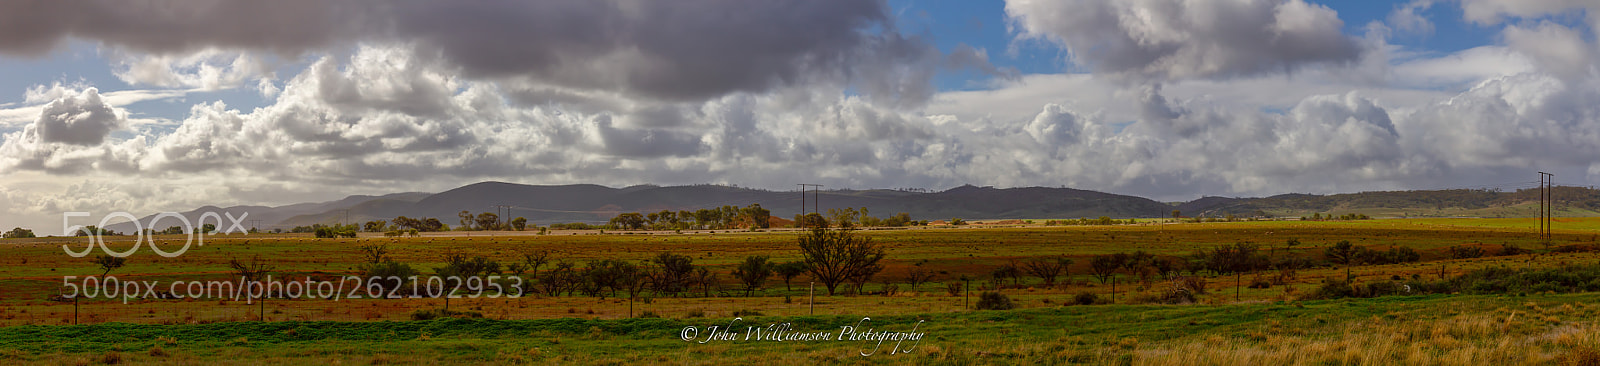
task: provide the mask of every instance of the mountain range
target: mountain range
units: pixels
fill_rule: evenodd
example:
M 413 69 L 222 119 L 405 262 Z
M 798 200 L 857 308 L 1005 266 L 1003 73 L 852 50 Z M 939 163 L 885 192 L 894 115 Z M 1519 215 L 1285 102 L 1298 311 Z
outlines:
M 524 217 L 534 224 L 581 222 L 601 224 L 620 213 L 692 210 L 732 205 L 760 204 L 776 217 L 788 218 L 798 213 L 849 207 L 868 209 L 870 216 L 885 217 L 904 211 L 918 220 L 965 219 L 1050 219 L 1110 217 L 1115 218 L 1168 218 L 1175 209 L 1183 216 L 1293 217 L 1314 214 L 1362 213 L 1374 216 L 1535 216 L 1536 189 L 1511 192 L 1466 190 L 1368 192 L 1328 195 L 1288 194 L 1262 198 L 1203 197 L 1192 201 L 1168 204 L 1141 197 L 1067 188 L 997 188 L 966 185 L 939 192 L 876 189 L 866 190 L 823 190 L 803 194 L 797 191 L 775 191 L 716 185 L 663 186 L 645 185 L 617 188 L 588 184 L 564 185 L 528 185 L 498 182 L 481 182 L 437 193 L 409 192 L 371 196 L 357 195 L 334 201 L 269 207 L 265 206 L 202 207 L 181 214 L 193 221 L 206 212 L 248 214 L 243 226 L 287 229 L 297 226 L 387 220 L 400 216 L 437 218 L 446 223 L 457 223 L 457 212 L 509 212 L 508 217 Z M 1600 211 L 1600 191 L 1578 187 L 1557 187 L 1555 196 L 1562 216 L 1590 215 Z M 107 227 L 115 231 L 128 232 L 134 228 L 128 222 Z M 159 227 L 177 222 L 166 218 Z M 139 221 L 148 224 L 150 216 Z

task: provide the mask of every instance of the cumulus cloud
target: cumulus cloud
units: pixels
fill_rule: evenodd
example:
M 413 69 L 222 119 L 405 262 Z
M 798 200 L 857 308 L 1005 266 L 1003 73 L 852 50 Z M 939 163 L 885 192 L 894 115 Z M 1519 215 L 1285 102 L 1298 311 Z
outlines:
M 1021 36 L 1053 42 L 1067 49 L 1075 63 L 1099 72 L 1147 79 L 1172 80 L 1195 78 L 1225 78 L 1289 71 L 1310 65 L 1350 63 L 1360 58 L 1361 49 L 1355 41 L 1342 33 L 1343 22 L 1332 9 L 1298 0 L 1202 1 L 1198 0 L 1113 1 L 1103 0 L 1042 1 L 1017 0 L 1006 2 L 1006 12 Z
M 270 73 L 265 62 L 258 57 L 246 52 L 230 52 L 214 49 L 207 49 L 185 55 L 122 55 L 113 73 L 121 80 L 131 85 L 146 85 L 170 88 L 180 87 L 207 90 L 217 90 L 237 87 L 252 79 L 265 79 Z
M 75 95 L 64 95 L 44 106 L 40 115 L 32 126 L 32 130 L 36 132 L 40 141 L 46 143 L 62 143 L 76 145 L 97 145 L 103 142 L 108 134 L 123 125 L 125 119 L 102 100 L 97 89 L 90 87 Z
M 1580 78 L 1593 75 L 1597 72 L 1595 59 L 1600 58 L 1600 49 L 1585 40 L 1581 31 L 1547 21 L 1530 28 L 1519 26 L 1508 26 L 1502 33 L 1506 43 L 1514 50 L 1528 56 L 1544 69 L 1562 78 Z
M 93 178 L 62 193 L 24 200 L 31 208 L 89 206 L 97 189 L 127 192 L 102 196 L 136 210 L 283 198 L 311 192 L 370 193 L 445 189 L 484 178 L 538 183 L 671 184 L 714 182 L 784 188 L 796 181 L 820 181 L 834 187 L 947 187 L 969 183 L 1003 186 L 1064 185 L 1161 198 L 1418 188 L 1419 184 L 1548 167 L 1564 174 L 1593 175 L 1600 155 L 1594 46 L 1582 27 L 1533 20 L 1503 27 L 1502 43 L 1436 56 L 1350 38 L 1331 9 L 1300 1 L 1245 0 L 1225 2 L 1191 0 L 1012 2 L 1006 8 L 1018 36 L 1062 45 L 1082 73 L 1026 76 L 989 64 L 986 50 L 963 45 L 942 53 L 924 38 L 895 33 L 878 2 L 638 2 L 620 0 L 524 3 L 294 2 L 282 9 L 356 15 L 345 25 L 308 21 L 307 33 L 263 33 L 259 39 L 195 33 L 181 42 L 98 32 L 95 24 L 59 23 L 57 33 L 0 33 L 0 48 L 16 54 L 69 35 L 97 40 L 137 56 L 118 66 L 124 80 L 141 85 L 192 88 L 252 86 L 267 100 L 256 109 L 209 101 L 192 105 L 174 128 L 111 134 L 126 125 L 118 103 L 160 97 L 144 90 L 105 93 L 74 83 L 26 90 L 24 106 L 0 112 L 0 120 L 25 114 L 0 144 L 0 171 Z M 993 90 L 940 92 L 928 82 L 939 70 L 969 69 L 998 79 Z M 258 69 L 263 53 L 308 53 L 304 68 L 279 79 Z M 117 28 L 146 36 L 191 26 L 136 23 Z M 237 11 L 237 3 L 161 3 L 191 11 Z M 1364 66 L 1383 82 L 1354 81 L 1331 65 Z M 74 16 L 105 21 L 152 11 L 139 2 L 125 13 Z

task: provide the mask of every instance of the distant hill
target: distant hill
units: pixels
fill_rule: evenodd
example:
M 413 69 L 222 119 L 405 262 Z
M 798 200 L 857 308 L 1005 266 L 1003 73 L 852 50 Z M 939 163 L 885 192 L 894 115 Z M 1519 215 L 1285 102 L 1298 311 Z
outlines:
M 1326 195 L 1288 194 L 1262 198 L 1228 199 L 1204 198 L 1184 204 L 1183 215 L 1217 217 L 1228 215 L 1242 216 L 1298 217 L 1316 214 L 1336 214 L 1360 213 L 1375 217 L 1518 217 L 1537 216 L 1538 189 L 1527 189 L 1510 192 L 1459 189 L 1454 190 L 1406 191 L 1384 191 Z M 1584 187 L 1556 187 L 1552 190 L 1557 216 L 1583 216 L 1600 214 L 1600 191 Z
M 532 223 L 543 224 L 566 222 L 602 223 L 622 212 L 657 212 L 663 210 L 694 210 L 728 205 L 741 206 L 760 204 L 778 217 L 789 218 L 802 211 L 800 193 L 711 185 L 671 186 L 637 186 L 618 189 L 596 185 L 526 185 L 498 182 L 482 182 L 434 194 L 410 204 L 375 200 L 332 211 L 300 215 L 278 222 L 279 227 L 340 222 L 347 209 L 351 221 L 357 222 L 406 216 L 436 217 L 447 223 L 456 223 L 458 211 L 495 212 L 497 205 L 511 206 L 511 217 L 526 217 Z M 825 190 L 808 196 L 805 211 L 844 208 L 868 208 L 870 214 L 881 217 L 905 211 L 918 219 L 947 219 L 952 217 L 998 219 L 1064 217 L 1159 217 L 1170 207 L 1145 198 L 1063 188 L 1007 188 L 963 186 L 942 192 L 920 193 L 889 190 Z
M 204 212 L 250 212 L 248 226 L 258 222 L 264 229 L 389 219 L 399 216 L 433 217 L 453 226 L 460 211 L 495 212 L 499 206 L 510 206 L 510 217 L 524 217 L 535 224 L 579 222 L 602 223 L 622 212 L 657 212 L 758 204 L 772 211 L 774 217 L 791 218 L 795 213 L 842 208 L 867 208 L 872 216 L 885 217 L 905 211 L 915 219 L 938 220 L 953 218 L 982 219 L 1043 219 L 1112 217 L 1117 218 L 1143 218 L 1168 217 L 1173 209 L 1188 217 L 1258 216 L 1281 217 L 1358 213 L 1376 217 L 1437 216 L 1519 217 L 1536 215 L 1537 189 L 1508 192 L 1477 190 L 1407 191 L 1367 192 L 1329 195 L 1289 194 L 1260 198 L 1206 197 L 1173 205 L 1134 196 L 1065 188 L 997 188 L 966 185 L 939 192 L 919 192 L 896 190 L 826 190 L 809 194 L 802 209 L 801 193 L 712 185 L 665 186 L 645 185 L 617 188 L 588 184 L 566 185 L 528 185 L 499 182 L 481 182 L 437 193 L 410 192 L 375 196 L 352 196 L 336 201 L 268 207 L 260 206 L 204 207 L 182 214 L 194 221 Z M 1557 187 L 1555 196 L 1560 216 L 1600 215 L 1600 191 L 1577 187 Z M 112 230 L 129 232 L 131 224 L 111 225 Z M 168 218 L 160 226 L 177 224 Z
M 214 212 L 218 214 L 232 213 L 234 218 L 239 218 L 248 212 L 241 223 L 247 228 L 258 222 L 264 228 L 270 228 L 279 223 L 291 218 L 311 214 L 328 214 L 373 201 L 389 201 L 414 202 L 430 195 L 422 192 L 409 192 L 376 196 L 356 195 L 333 201 L 314 203 L 301 203 L 274 207 L 260 206 L 234 206 L 223 208 L 207 206 L 179 213 L 196 226 L 200 225 L 199 220 L 206 212 Z M 107 228 L 115 232 L 132 233 L 136 230 L 132 223 L 108 224 Z M 181 221 L 169 217 L 158 221 L 155 230 L 161 230 L 171 226 L 181 226 Z M 149 215 L 138 220 L 141 225 L 148 224 L 155 215 Z M 233 223 L 223 216 L 220 230 Z M 210 218 L 205 223 L 215 223 Z

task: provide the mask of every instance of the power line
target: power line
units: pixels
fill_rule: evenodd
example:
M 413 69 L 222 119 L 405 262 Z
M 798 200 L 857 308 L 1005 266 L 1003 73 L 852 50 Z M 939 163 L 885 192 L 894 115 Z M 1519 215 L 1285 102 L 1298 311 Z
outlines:
M 801 186 L 802 192 L 802 205 L 801 209 L 802 213 L 805 213 L 805 191 L 807 187 L 814 187 L 812 190 L 812 197 L 815 209 L 812 213 L 820 213 L 820 188 L 824 186 L 820 184 L 808 184 L 802 183 L 797 185 Z

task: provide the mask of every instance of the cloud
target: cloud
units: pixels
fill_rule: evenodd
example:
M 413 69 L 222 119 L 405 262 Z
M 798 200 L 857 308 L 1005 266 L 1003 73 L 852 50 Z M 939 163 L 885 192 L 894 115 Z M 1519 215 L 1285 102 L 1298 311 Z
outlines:
M 1542 68 L 1558 76 L 1565 78 L 1580 78 L 1593 76 L 1600 72 L 1595 61 L 1600 58 L 1600 47 L 1585 41 L 1581 31 L 1546 21 L 1532 28 L 1527 28 L 1520 26 L 1508 26 L 1502 31 L 1502 36 L 1510 48 L 1529 57 Z
M 1433 0 L 1414 0 L 1409 3 L 1395 7 L 1387 17 L 1386 21 L 1387 25 L 1395 30 L 1402 32 L 1426 35 L 1431 34 L 1434 30 L 1434 26 L 1432 22 L 1418 13 L 1427 10 L 1431 7 Z
M 141 85 L 190 88 L 253 86 L 266 100 L 253 109 L 212 101 L 193 104 L 175 126 L 127 129 L 128 119 L 108 127 L 93 106 L 116 110 L 123 103 L 185 95 L 186 91 L 109 91 L 90 104 L 88 86 L 55 84 L 27 89 L 24 104 L 0 112 L 0 120 L 24 115 L 0 141 L 0 167 L 9 178 L 36 175 L 55 182 L 7 192 L 39 210 L 70 207 L 191 208 L 196 205 L 323 195 L 445 189 L 480 179 L 539 183 L 674 184 L 714 182 L 773 188 L 811 180 L 835 187 L 948 187 L 969 183 L 1003 186 L 1063 185 L 1174 200 L 1204 195 L 1257 195 L 1416 188 L 1547 168 L 1569 177 L 1593 174 L 1600 133 L 1592 127 L 1600 94 L 1593 73 L 1592 46 L 1582 28 L 1530 20 L 1505 27 L 1504 42 L 1439 56 L 1346 35 L 1332 10 L 1299 1 L 1146 1 L 1012 2 L 1007 9 L 1019 37 L 1057 43 L 1071 53 L 1074 74 L 1026 75 L 990 65 L 986 50 L 961 45 L 943 54 L 926 39 L 892 32 L 879 3 L 670 3 L 620 1 L 456 4 L 338 2 L 291 5 L 359 15 L 350 26 L 310 24 L 323 35 L 304 39 L 268 33 L 260 41 L 197 33 L 184 43 L 72 31 L 138 57 L 119 71 Z M 928 82 L 938 71 L 967 68 L 994 78 L 991 90 L 940 92 Z M 272 52 L 303 53 L 304 67 L 281 79 L 252 69 Z M 64 135 L 43 136 L 44 123 L 70 127 L 87 120 Z M 727 17 L 723 4 L 749 17 Z
M 109 0 L 67 0 L 36 2 L 8 2 L 0 5 L 0 51 L 28 55 L 44 55 L 68 37 L 83 38 L 140 51 L 160 54 L 186 53 L 213 47 L 236 49 L 256 49 L 294 56 L 309 49 L 325 47 L 362 32 L 360 28 L 375 25 L 361 2 L 332 2 L 316 0 L 292 0 L 264 2 L 223 0 L 126 2 Z
M 1096 72 L 1140 79 L 1167 80 L 1228 78 L 1283 72 L 1314 65 L 1351 63 L 1360 57 L 1361 49 L 1355 41 L 1341 32 L 1343 23 L 1332 9 L 1298 0 L 1202 1 L 1198 0 L 1111 1 L 1105 0 L 1043 1 L 1016 0 L 1006 2 L 1006 12 L 1020 37 L 1054 42 L 1067 50 L 1073 62 Z
M 933 93 L 929 75 L 943 67 L 970 68 L 998 76 L 1006 72 L 989 64 L 982 52 L 965 47 L 946 57 L 925 40 L 897 34 L 882 2 L 846 0 L 791 2 L 589 0 L 453 2 L 352 0 L 331 2 L 316 0 L 267 1 L 231 0 L 125 2 L 101 0 L 74 0 L 0 4 L 0 52 L 41 56 L 69 37 L 93 40 L 128 55 L 118 63 L 117 76 L 130 83 L 168 87 L 229 88 L 266 73 L 257 52 L 289 57 L 341 51 L 361 43 L 407 43 L 424 58 L 450 67 L 452 74 L 483 80 L 521 79 L 562 90 L 608 93 L 667 102 L 703 101 L 733 93 L 766 91 L 821 82 L 853 84 L 874 98 L 915 107 Z
M 121 55 L 113 72 L 121 80 L 131 85 L 148 85 L 167 88 L 194 88 L 208 91 L 234 88 L 242 85 L 250 79 L 263 79 L 271 75 L 264 61 L 246 52 L 228 52 L 216 49 L 207 49 L 185 55 Z
M 40 115 L 32 127 L 37 133 L 40 141 L 46 143 L 61 143 L 77 145 L 97 145 L 103 142 L 108 134 L 113 130 L 123 126 L 124 118 L 102 101 L 97 89 L 90 87 L 75 95 L 65 95 L 45 105 Z
M 1498 24 L 1505 21 L 1509 18 L 1534 18 L 1565 13 L 1575 10 L 1581 10 L 1586 12 L 1592 24 L 1600 24 L 1600 4 L 1586 0 L 1460 0 L 1463 16 L 1466 20 L 1481 24 Z

